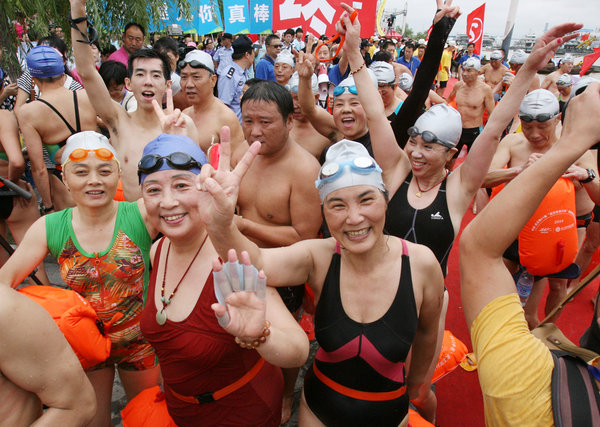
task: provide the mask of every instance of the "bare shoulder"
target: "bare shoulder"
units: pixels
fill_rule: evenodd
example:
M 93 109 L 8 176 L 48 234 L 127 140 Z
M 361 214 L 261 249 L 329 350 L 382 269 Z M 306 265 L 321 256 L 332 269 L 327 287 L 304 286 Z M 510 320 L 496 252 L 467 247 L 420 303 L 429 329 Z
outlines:
M 191 115 L 193 112 L 193 108 L 194 107 L 190 106 L 186 108 L 182 111 L 184 114 Z
M 411 242 L 405 240 L 407 247 L 408 256 L 410 257 L 411 266 L 423 268 L 433 268 L 437 266 L 439 267 L 439 264 L 435 256 L 430 248 L 424 245 Z
M 288 159 L 289 161 L 293 162 L 294 168 L 294 173 L 301 173 L 304 175 L 315 172 L 315 180 L 316 178 L 316 172 L 320 169 L 320 165 L 317 159 L 305 149 L 297 143 L 293 141 L 291 141 L 292 148 L 291 148 Z

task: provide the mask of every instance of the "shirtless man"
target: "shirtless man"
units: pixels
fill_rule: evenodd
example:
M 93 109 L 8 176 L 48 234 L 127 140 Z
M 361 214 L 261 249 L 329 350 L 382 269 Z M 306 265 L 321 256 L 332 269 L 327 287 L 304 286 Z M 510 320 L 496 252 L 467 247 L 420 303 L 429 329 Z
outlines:
M 220 142 L 220 129 L 224 126 L 230 127 L 232 152 L 234 153 L 244 139 L 241 126 L 235 113 L 214 95 L 214 88 L 218 79 L 215 73 L 213 60 L 209 54 L 200 50 L 193 50 L 187 54 L 180 64 L 181 88 L 191 106 L 184 110 L 184 113 L 191 117 L 198 129 L 202 129 L 199 142 L 205 152 L 212 144 Z
M 109 129 L 111 143 L 115 148 L 121 161 L 122 175 L 122 187 L 125 200 L 132 201 L 139 199 L 141 195 L 137 172 L 137 168 L 144 146 L 161 133 L 162 126 L 156 115 L 152 101 L 162 103 L 163 96 L 171 84 L 168 58 L 152 49 L 139 49 L 130 55 L 126 88 L 134 93 L 138 106 L 136 112 L 128 113 L 117 103 L 113 101 L 102 79 L 96 70 L 89 53 L 89 46 L 83 43 L 74 43 L 74 55 L 78 65 L 78 70 L 88 92 L 92 105 Z M 85 4 L 87 0 L 71 0 L 71 17 L 86 16 Z M 186 123 L 186 131 L 193 140 L 198 141 L 196 127 L 187 115 L 181 114 Z M 73 41 L 83 38 L 80 32 L 87 33 L 87 21 L 77 24 L 77 29 L 72 28 L 71 32 Z M 167 112 L 172 112 L 172 98 L 167 95 Z
M 4 426 L 17 427 L 34 425 L 63 426 L 71 426 L 76 427 L 86 425 L 93 417 L 96 411 L 96 399 L 93 389 L 72 349 L 48 313 L 38 304 L 5 285 L 0 285 L 0 375 L 0 424 Z M 48 407 L 43 412 L 42 403 Z
M 292 114 L 293 124 L 290 133 L 292 140 L 297 142 L 301 146 L 310 153 L 318 160 L 321 156 L 321 154 L 326 147 L 330 145 L 330 140 L 316 131 L 306 116 L 301 111 L 298 95 L 299 77 L 297 73 L 294 73 L 288 83 L 289 89 L 293 100 L 294 110 Z M 319 89 L 317 76 L 313 74 L 311 85 L 313 93 L 315 96 L 315 105 L 319 100 Z
M 559 78 L 564 74 L 568 74 L 572 71 L 574 60 L 571 55 L 567 54 L 562 58 L 559 62 L 558 68 L 553 72 L 547 75 L 541 84 L 541 88 L 546 89 L 553 93 L 558 99 L 559 94 L 560 95 L 556 84 Z
M 512 55 L 510 59 L 510 70 L 506 73 L 502 80 L 498 83 L 494 89 L 494 96 L 498 95 L 503 96 L 514 79 L 514 77 L 526 61 L 528 54 L 522 50 L 516 50 Z M 539 88 L 540 88 L 540 84 L 539 79 L 533 79 L 530 85 L 528 92 L 530 92 Z
M 505 74 L 508 70 L 508 68 L 502 64 L 503 52 L 498 50 L 492 52 L 490 56 L 490 62 L 485 65 L 480 69 L 479 74 L 483 74 L 485 83 L 491 88 L 494 89 L 497 84 L 502 81 Z
M 489 188 L 512 180 L 537 160 L 552 147 L 557 140 L 556 127 L 560 120 L 558 101 L 548 90 L 538 89 L 528 94 L 522 102 L 519 113 L 521 119 L 522 133 L 516 133 L 510 134 L 502 140 L 493 159 L 488 173 L 482 186 Z M 598 186 L 598 179 L 587 181 L 588 175 L 587 169 L 596 169 L 594 162 L 594 157 L 587 153 L 574 164 L 580 168 L 575 168 L 564 176 L 579 181 L 582 185 L 576 184 L 576 199 L 582 197 L 585 191 L 581 191 L 584 186 Z M 531 329 L 539 324 L 537 309 L 544 289 L 545 281 L 541 280 L 535 282 L 525 308 L 525 315 Z M 549 313 L 566 295 L 566 279 L 549 279 L 550 292 L 548 296 L 544 312 Z M 508 261 L 519 262 L 516 256 Z M 588 213 L 593 208 L 592 204 L 587 207 Z M 577 196 L 581 192 L 582 196 Z
M 242 126 L 246 140 L 250 142 L 261 141 L 261 150 L 249 168 L 240 185 L 236 223 L 240 231 L 261 247 L 274 247 L 287 246 L 305 239 L 316 238 L 322 221 L 320 209 L 320 199 L 314 183 L 319 171 L 319 163 L 312 155 L 291 139 L 290 132 L 293 121 L 292 114 L 294 110 L 292 97 L 284 87 L 274 82 L 266 81 L 253 84 L 245 94 L 242 100 Z M 284 395 L 282 423 L 290 417 L 293 400 L 293 392 L 298 369 L 284 370 Z M 292 287 L 277 288 L 285 304 L 292 313 L 296 313 L 302 304 L 304 284 Z
M 372 61 L 374 62 L 379 61 L 386 62 L 390 63 L 393 67 L 395 76 L 396 76 L 396 82 L 402 74 L 407 73 L 412 75 L 408 67 L 402 64 L 393 61 L 393 55 L 391 52 L 392 49 L 388 48 L 389 49 L 383 49 L 374 54 Z M 395 48 L 392 42 L 389 42 L 394 51 L 395 53 Z
M 457 108 L 461 115 L 463 129 L 460 140 L 457 146 L 456 158 L 465 144 L 469 151 L 473 143 L 480 133 L 483 126 L 483 116 L 486 109 L 490 115 L 494 108 L 494 101 L 491 88 L 480 80 L 478 76 L 481 66 L 479 59 L 472 57 L 462 63 L 462 76 L 463 80 L 456 83 L 448 97 L 448 102 L 455 100 Z
M 74 204 L 67 190 L 58 177 L 49 173 L 43 155 L 43 144 L 49 152 L 51 160 L 56 164 L 60 164 L 60 155 L 68 137 L 79 131 L 96 130 L 96 113 L 89 100 L 85 90 L 71 91 L 63 87 L 64 66 L 62 57 L 58 51 L 49 46 L 38 46 L 30 50 L 27 56 L 27 65 L 35 84 L 40 88 L 41 97 L 20 107 L 16 113 L 31 164 L 33 178 L 41 198 L 43 214 L 56 210 L 61 210 Z M 98 74 L 89 51 L 87 56 L 96 74 Z M 102 79 L 97 75 L 103 85 Z

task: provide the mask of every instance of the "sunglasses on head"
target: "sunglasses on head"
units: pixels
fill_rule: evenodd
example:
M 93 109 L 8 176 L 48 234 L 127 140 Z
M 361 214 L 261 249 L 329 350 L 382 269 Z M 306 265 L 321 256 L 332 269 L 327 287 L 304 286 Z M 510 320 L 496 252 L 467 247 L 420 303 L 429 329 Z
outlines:
M 336 97 L 346 92 L 357 95 L 357 89 L 355 85 L 351 86 L 339 86 L 335 87 L 333 93 L 335 97 Z
M 542 122 L 546 122 L 556 117 L 557 117 L 558 114 L 546 113 L 542 113 L 535 116 L 528 114 L 519 114 L 519 118 L 524 122 L 529 123 L 533 121 Z
M 198 162 L 187 153 L 179 152 L 175 152 L 165 156 L 161 156 L 157 154 L 150 154 L 143 156 L 138 165 L 138 178 L 143 174 L 149 174 L 158 170 L 162 167 L 164 160 L 171 168 L 181 170 L 190 170 L 196 168 L 201 168 L 202 164 Z
M 453 148 L 454 146 L 450 144 L 439 139 L 433 132 L 429 131 L 424 131 L 420 132 L 416 126 L 412 126 L 407 131 L 409 136 L 413 138 L 417 136 L 421 136 L 421 137 L 425 143 L 437 143 L 445 147 L 449 148 Z
M 326 162 L 320 170 L 318 183 L 328 181 L 334 179 L 341 174 L 345 166 L 349 166 L 355 172 L 362 174 L 368 174 L 374 171 L 382 172 L 381 170 L 371 157 L 358 157 L 352 160 L 340 163 L 334 162 Z
M 108 161 L 113 160 L 114 156 L 113 152 L 108 149 L 104 148 L 92 149 L 87 149 L 79 148 L 72 151 L 69 155 L 68 160 L 75 162 L 82 161 L 88 157 L 89 153 L 93 152 L 97 158 L 101 160 Z
M 190 61 L 182 60 L 178 63 L 179 69 L 181 69 L 188 65 L 192 67 L 193 68 L 201 68 L 213 73 L 213 71 L 209 69 L 206 65 L 199 61 L 195 60 Z

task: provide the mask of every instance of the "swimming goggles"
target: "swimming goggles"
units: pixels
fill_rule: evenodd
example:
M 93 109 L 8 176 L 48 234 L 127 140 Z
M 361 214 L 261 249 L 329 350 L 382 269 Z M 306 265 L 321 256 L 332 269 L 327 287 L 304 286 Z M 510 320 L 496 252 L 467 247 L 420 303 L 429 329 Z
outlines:
M 357 95 L 357 89 L 355 85 L 351 86 L 339 86 L 335 87 L 333 93 L 334 97 L 336 97 L 346 92 Z
M 421 136 L 421 137 L 425 143 L 437 143 L 448 148 L 454 148 L 454 145 L 441 140 L 434 133 L 430 131 L 426 131 L 420 132 L 416 126 L 412 126 L 407 131 L 408 135 L 413 138 L 417 136 Z
M 529 123 L 533 121 L 542 122 L 546 122 L 556 117 L 557 117 L 558 114 L 546 113 L 542 113 L 535 116 L 528 114 L 519 114 L 519 118 L 524 122 Z
M 183 60 L 179 61 L 178 66 L 180 70 L 186 66 L 188 65 L 192 67 L 193 68 L 201 68 L 206 70 L 213 74 L 214 74 L 214 71 L 209 68 L 208 66 L 201 62 L 196 60 L 186 61 L 187 60 Z
M 93 152 L 97 158 L 101 160 L 108 161 L 113 160 L 114 156 L 113 152 L 106 148 L 90 149 L 77 148 L 70 153 L 67 159 L 74 162 L 82 161 L 87 158 L 90 152 Z
M 161 156 L 157 154 L 148 154 L 143 157 L 138 164 L 138 175 L 141 179 L 141 174 L 149 174 L 158 170 L 162 167 L 164 160 L 171 168 L 181 170 L 188 170 L 196 168 L 201 169 L 202 164 L 198 162 L 187 153 L 179 152 L 175 152 L 165 156 Z
M 334 180 L 342 174 L 345 167 L 349 166 L 352 170 L 354 172 L 365 175 L 374 172 L 383 172 L 371 157 L 356 157 L 355 159 L 341 163 L 333 162 L 326 162 L 322 167 L 319 174 L 319 178 L 316 183 L 317 187 L 322 183 Z

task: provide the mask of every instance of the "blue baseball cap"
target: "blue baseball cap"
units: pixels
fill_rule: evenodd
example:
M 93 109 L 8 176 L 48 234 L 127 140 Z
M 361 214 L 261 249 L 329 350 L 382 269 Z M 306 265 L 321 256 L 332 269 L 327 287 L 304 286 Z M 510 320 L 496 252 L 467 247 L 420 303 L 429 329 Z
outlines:
M 182 135 L 167 134 L 163 133 L 146 145 L 143 151 L 141 159 L 138 165 L 138 173 L 140 180 L 140 185 L 150 173 L 166 170 L 187 170 L 195 174 L 199 174 L 202 166 L 208 162 L 203 150 L 189 137 Z M 176 160 L 173 156 L 170 160 L 164 161 L 176 152 L 179 156 Z M 185 162 L 186 156 L 191 161 Z M 160 158 L 160 164 L 156 161 Z
M 55 49 L 49 46 L 42 45 L 34 47 L 30 50 L 26 58 L 27 67 L 32 77 L 41 78 L 49 78 L 59 76 L 64 74 L 65 68 L 62 55 Z

